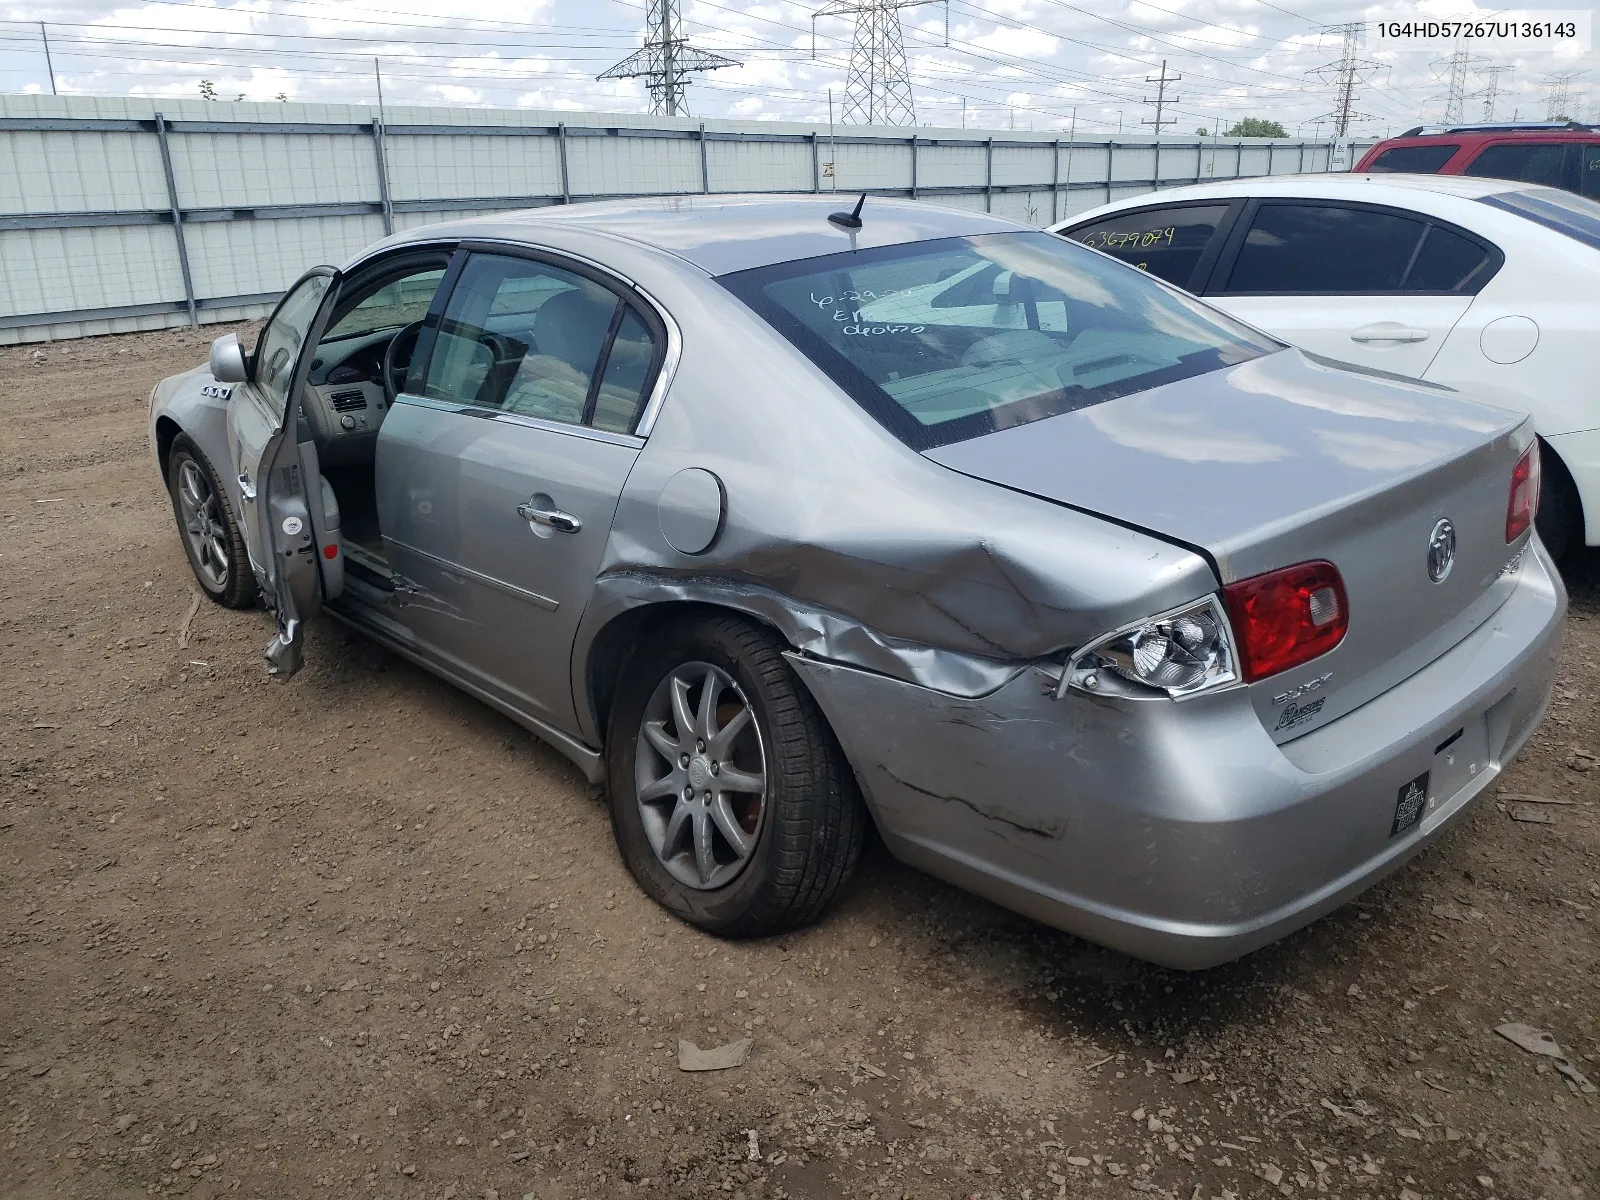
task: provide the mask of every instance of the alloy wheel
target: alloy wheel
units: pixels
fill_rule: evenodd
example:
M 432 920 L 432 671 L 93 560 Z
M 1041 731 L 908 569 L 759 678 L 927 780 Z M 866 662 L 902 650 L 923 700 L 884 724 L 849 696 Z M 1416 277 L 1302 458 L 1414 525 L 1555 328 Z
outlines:
M 644 831 L 657 858 L 679 883 L 699 891 L 725 887 L 746 867 L 756 847 L 765 814 L 767 789 L 766 756 L 758 721 L 743 691 L 724 670 L 704 662 L 689 662 L 674 669 L 658 684 L 643 714 L 635 748 L 636 797 Z
M 179 468 L 177 497 L 185 535 L 189 543 L 197 569 L 212 591 L 224 591 L 229 581 L 230 564 L 226 527 L 221 518 L 217 496 L 205 473 L 194 459 L 185 459 Z

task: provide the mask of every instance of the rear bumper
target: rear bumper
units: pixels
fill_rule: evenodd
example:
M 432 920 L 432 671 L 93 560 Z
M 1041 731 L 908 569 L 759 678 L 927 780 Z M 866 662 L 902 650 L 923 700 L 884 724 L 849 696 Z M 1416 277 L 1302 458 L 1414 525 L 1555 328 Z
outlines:
M 1280 748 L 1272 742 L 1242 689 L 1177 704 L 1074 694 L 1054 701 L 1045 674 L 1030 669 L 987 698 L 960 699 L 843 666 L 792 659 L 841 738 L 888 846 L 902 860 L 1031 917 L 1140 958 L 1178 968 L 1203 968 L 1236 958 L 1316 919 L 1394 870 L 1454 823 L 1518 752 L 1544 715 L 1562 636 L 1566 599 L 1558 574 L 1535 540 L 1510 599 L 1468 637 L 1410 678 L 1360 708 Z M 1428 773 L 1426 810 L 1419 823 L 1393 835 L 1400 791 Z

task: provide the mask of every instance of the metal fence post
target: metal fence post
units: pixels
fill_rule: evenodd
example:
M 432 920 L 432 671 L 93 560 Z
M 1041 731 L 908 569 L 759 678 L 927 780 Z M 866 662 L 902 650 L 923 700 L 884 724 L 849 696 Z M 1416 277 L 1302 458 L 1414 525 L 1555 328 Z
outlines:
M 1236 166 L 1234 178 L 1242 178 L 1242 161 L 1243 143 L 1241 141 L 1236 144 Z
M 1159 136 L 1154 143 L 1153 190 L 1159 190 L 1161 180 L 1160 159 L 1160 149 Z
M 911 169 L 911 198 L 916 199 L 918 194 L 918 184 L 919 150 L 918 137 L 914 132 L 910 139 Z
M 1304 173 L 1305 169 L 1305 143 L 1302 141 L 1299 146 L 1299 153 L 1297 169 L 1297 173 Z
M 698 132 L 702 181 L 702 193 L 709 193 L 709 171 L 707 147 L 705 124 L 701 121 Z
M 1105 193 L 1105 202 L 1110 204 L 1112 197 L 1112 180 L 1114 173 L 1114 157 L 1116 145 L 1113 141 L 1108 140 L 1107 149 L 1107 159 Z
M 820 193 L 820 159 L 817 133 L 813 131 L 810 135 L 812 176 L 812 193 Z
M 1274 154 L 1276 145 L 1275 141 L 1269 142 L 1268 153 L 1268 160 L 1266 176 L 1271 177 L 1274 173 Z
M 1061 142 L 1059 138 L 1053 142 L 1052 204 L 1051 209 L 1051 225 L 1059 219 L 1060 191 Z
M 985 212 L 992 212 L 993 170 L 993 138 L 989 137 L 985 141 L 986 150 L 985 193 Z
M 386 235 L 390 235 L 394 232 L 392 204 L 387 174 L 386 152 L 383 122 L 375 118 L 371 123 L 374 143 L 384 230 Z
M 565 123 L 560 123 L 557 128 L 562 200 L 563 205 L 570 204 L 570 184 L 567 145 L 567 128 Z
M 185 233 L 169 145 L 167 124 L 162 113 L 157 112 L 154 117 L 168 196 L 187 309 L 191 325 L 198 325 L 197 307 L 186 243 Z

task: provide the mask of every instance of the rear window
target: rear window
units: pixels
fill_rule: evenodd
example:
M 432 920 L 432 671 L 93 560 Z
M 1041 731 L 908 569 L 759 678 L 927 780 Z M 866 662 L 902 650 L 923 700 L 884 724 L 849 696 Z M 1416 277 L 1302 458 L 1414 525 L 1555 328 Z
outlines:
M 1591 248 L 1600 250 L 1600 203 L 1571 193 L 1551 188 L 1530 188 L 1501 192 L 1479 198 L 1479 202 L 1525 217 L 1540 225 L 1565 235 Z
M 757 312 L 888 429 L 913 449 L 928 449 L 1045 418 L 1239 363 L 1281 348 L 1196 301 L 1050 234 L 1016 233 L 933 240 L 802 260 L 723 276 L 719 281 Z
M 1424 221 L 1386 211 L 1348 206 L 1266 202 L 1258 210 L 1222 291 L 1245 294 L 1369 294 L 1398 291 L 1426 226 Z
M 1455 154 L 1460 148 L 1459 144 L 1429 144 L 1427 145 L 1394 147 L 1381 153 L 1366 170 L 1372 172 L 1437 173 Z

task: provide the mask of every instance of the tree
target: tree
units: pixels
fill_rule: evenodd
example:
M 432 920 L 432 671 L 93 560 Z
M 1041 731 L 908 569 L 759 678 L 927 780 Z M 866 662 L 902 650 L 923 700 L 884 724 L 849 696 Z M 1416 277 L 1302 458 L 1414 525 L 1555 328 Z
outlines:
M 217 94 L 213 82 L 208 79 L 202 79 L 199 83 L 199 94 L 202 99 L 213 101 L 217 99 Z
M 1260 118 L 1248 117 L 1236 122 L 1224 135 L 1230 137 L 1285 138 L 1289 135 L 1279 122 Z
M 1202 137 L 1209 136 L 1209 132 L 1207 128 L 1203 127 L 1196 128 L 1196 134 Z
M 275 97 L 276 100 L 280 102 L 288 102 L 288 97 L 285 92 L 280 92 Z

